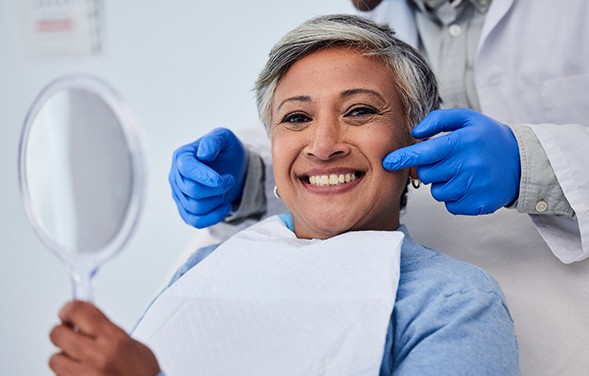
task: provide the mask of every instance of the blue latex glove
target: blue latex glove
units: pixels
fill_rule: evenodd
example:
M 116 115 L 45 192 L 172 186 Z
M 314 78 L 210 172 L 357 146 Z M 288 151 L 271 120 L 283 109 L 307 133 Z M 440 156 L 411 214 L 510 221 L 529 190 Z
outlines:
M 241 197 L 244 185 L 248 162 L 248 157 L 244 146 L 230 130 L 223 128 L 217 128 L 194 142 L 179 148 L 174 152 L 169 178 L 173 196 L 182 219 L 188 224 L 198 228 L 204 228 L 215 224 L 221 221 L 228 215 L 232 208 L 232 203 Z
M 416 166 L 419 179 L 426 184 L 432 183 L 431 194 L 437 201 L 444 202 L 448 211 L 454 214 L 477 215 L 490 213 L 515 201 L 518 196 L 521 171 L 518 144 L 510 128 L 484 115 L 470 109 L 449 109 L 433 111 L 411 131 L 416 139 L 429 138 L 443 131 L 451 133 L 396 150 L 384 158 L 383 167 L 388 170 L 396 170 Z

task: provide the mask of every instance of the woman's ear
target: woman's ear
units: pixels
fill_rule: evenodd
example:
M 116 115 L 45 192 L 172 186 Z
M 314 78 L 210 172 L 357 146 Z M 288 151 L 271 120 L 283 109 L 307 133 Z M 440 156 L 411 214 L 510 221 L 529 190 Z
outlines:
M 409 173 L 410 178 L 410 182 L 414 189 L 418 189 L 420 187 L 421 183 L 417 173 L 417 169 L 414 165 L 414 167 L 411 167 Z
M 417 173 L 417 167 L 415 166 L 411 167 L 410 167 L 409 171 L 409 175 L 412 179 L 417 180 L 419 179 L 419 177 Z

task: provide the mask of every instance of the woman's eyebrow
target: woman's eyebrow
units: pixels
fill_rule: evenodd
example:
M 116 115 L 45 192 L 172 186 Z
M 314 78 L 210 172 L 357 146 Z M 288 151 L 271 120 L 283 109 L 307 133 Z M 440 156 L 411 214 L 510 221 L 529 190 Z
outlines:
M 279 104 L 277 108 L 277 110 L 281 110 L 279 109 L 285 104 L 292 101 L 299 102 L 305 102 L 307 103 L 312 101 L 310 96 L 294 96 L 296 97 L 291 97 L 286 99 Z
M 372 95 L 378 97 L 381 101 L 385 102 L 385 98 L 378 92 L 370 89 L 357 88 L 355 89 L 351 89 L 343 91 L 340 95 L 343 99 L 344 98 L 352 96 L 359 94 L 367 94 Z

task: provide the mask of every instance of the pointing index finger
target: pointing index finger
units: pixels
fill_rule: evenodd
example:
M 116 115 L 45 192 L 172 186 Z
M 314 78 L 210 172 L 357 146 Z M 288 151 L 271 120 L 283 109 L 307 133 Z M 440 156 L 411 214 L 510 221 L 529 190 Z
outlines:
M 232 134 L 227 128 L 217 128 L 212 131 L 201 139 L 196 152 L 198 159 L 207 162 L 211 162 L 231 144 Z
M 464 109 L 445 109 L 441 110 L 435 110 L 430 113 L 413 129 L 412 134 L 415 137 L 420 139 L 432 137 L 442 132 L 450 132 L 467 126 L 470 124 L 469 117 L 476 113 L 475 111 Z
M 447 135 L 428 140 L 399 149 L 387 155 L 382 162 L 385 169 L 393 171 L 416 166 L 432 164 L 440 161 L 444 159 L 451 153 L 454 148 L 455 143 L 452 134 Z

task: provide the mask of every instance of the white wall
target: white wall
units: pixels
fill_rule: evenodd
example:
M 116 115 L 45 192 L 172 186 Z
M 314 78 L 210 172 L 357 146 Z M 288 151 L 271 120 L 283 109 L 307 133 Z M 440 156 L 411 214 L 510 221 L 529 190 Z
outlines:
M 257 115 L 250 90 L 271 46 L 279 37 L 302 21 L 314 15 L 352 11 L 349 0 L 249 1 L 141 1 L 137 0 L 105 1 L 105 47 L 103 55 L 97 59 L 48 62 L 28 61 L 25 54 L 20 1 L 4 0 L 0 2 L 0 175 L 3 179 L 0 189 L 0 339 L 0 362 L 3 375 L 50 375 L 46 360 L 54 350 L 48 339 L 48 332 L 57 322 L 57 313 L 62 304 L 72 297 L 71 284 L 65 270 L 57 259 L 38 240 L 27 221 L 20 202 L 17 179 L 17 150 L 21 127 L 28 109 L 37 93 L 50 81 L 63 74 L 78 72 L 98 75 L 117 89 L 128 101 L 147 137 L 148 151 L 147 155 L 148 175 L 146 204 L 137 231 L 123 252 L 107 264 L 98 274 L 96 282 L 96 303 L 116 322 L 129 330 L 161 285 L 196 230 L 189 228 L 180 220 L 170 195 L 167 179 L 171 154 L 175 148 L 196 138 L 215 126 L 245 127 L 257 123 Z

